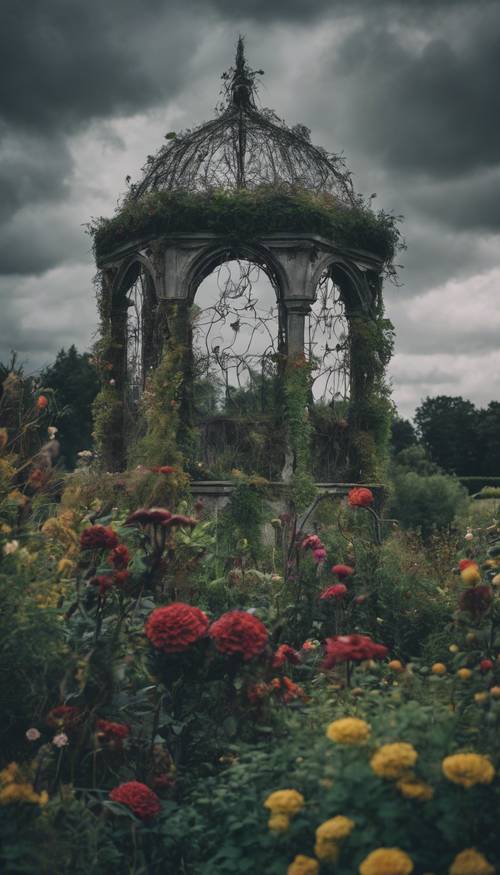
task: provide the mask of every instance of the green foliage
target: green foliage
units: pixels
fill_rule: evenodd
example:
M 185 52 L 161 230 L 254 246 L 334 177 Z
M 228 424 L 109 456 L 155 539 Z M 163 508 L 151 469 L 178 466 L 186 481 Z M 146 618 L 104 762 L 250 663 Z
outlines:
M 391 426 L 390 444 L 392 453 L 397 455 L 398 453 L 411 447 L 417 444 L 417 437 L 414 427 L 410 421 L 395 415 L 392 421 Z
M 121 444 L 121 437 L 123 430 L 123 406 L 117 388 L 104 384 L 94 400 L 92 409 L 94 424 L 94 436 L 97 455 L 103 469 L 110 471 L 115 470 L 117 455 L 119 459 L 120 451 L 116 446 Z
M 311 368 L 301 355 L 294 360 L 288 362 L 284 378 L 284 393 L 289 446 L 293 456 L 293 471 L 291 497 L 296 508 L 299 512 L 305 509 L 313 500 L 315 493 L 314 481 L 312 476 L 311 449 L 312 428 L 308 408 L 311 380 Z
M 478 473 L 476 451 L 477 410 L 471 402 L 460 397 L 437 396 L 433 398 L 427 397 L 417 409 L 415 415 L 415 422 L 420 436 L 432 459 L 444 470 L 458 474 L 473 475 Z
M 452 523 L 464 502 L 465 498 L 465 491 L 457 479 L 448 475 L 434 474 L 427 476 L 421 476 L 412 471 L 405 473 L 398 473 L 394 478 L 392 499 L 390 509 L 391 515 L 396 517 L 402 526 L 408 529 L 419 528 L 426 537 L 435 529 L 445 529 Z
M 61 445 L 61 452 L 67 467 L 71 469 L 75 467 L 79 450 L 91 449 L 93 428 L 92 417 L 92 404 L 99 390 L 99 383 L 95 368 L 92 364 L 88 353 L 79 354 L 74 344 L 66 351 L 63 347 L 58 354 L 54 363 L 42 371 L 40 378 L 43 386 L 53 389 L 55 396 L 55 402 L 58 412 L 54 422 L 58 428 L 58 439 Z
M 471 494 L 475 494 L 486 488 L 491 487 L 495 488 L 500 487 L 500 477 L 458 477 L 460 482 L 467 490 Z
M 320 234 L 350 248 L 356 248 L 370 251 L 389 263 L 400 244 L 400 236 L 395 217 L 381 211 L 377 214 L 361 203 L 348 209 L 329 194 L 317 195 L 299 188 L 264 186 L 253 190 L 242 189 L 232 190 L 217 189 L 207 192 L 154 192 L 146 195 L 139 202 L 128 201 L 113 219 L 98 219 L 89 229 L 94 238 L 96 255 L 99 260 L 118 248 L 139 240 L 143 241 L 170 234 L 181 233 L 210 232 L 224 237 L 229 241 L 247 244 L 267 234 L 285 232 Z

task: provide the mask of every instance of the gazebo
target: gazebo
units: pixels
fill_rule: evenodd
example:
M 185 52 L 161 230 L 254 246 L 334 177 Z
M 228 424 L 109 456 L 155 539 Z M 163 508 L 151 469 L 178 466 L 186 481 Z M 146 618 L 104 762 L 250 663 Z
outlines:
M 234 67 L 223 75 L 223 100 L 213 120 L 181 134 L 170 133 L 157 154 L 148 158 L 141 180 L 130 186 L 113 219 L 97 221 L 92 228 L 98 269 L 101 336 L 96 353 L 102 376 L 102 390 L 95 405 L 98 451 L 105 469 L 117 471 L 128 465 L 132 443 L 148 448 L 133 458 L 147 464 L 166 464 L 165 448 L 175 442 L 184 455 L 184 466 L 199 485 L 225 481 L 225 470 L 238 467 L 285 484 L 306 473 L 320 483 L 372 482 L 378 477 L 387 435 L 390 405 L 383 375 L 392 350 L 392 329 L 383 314 L 382 279 L 390 271 L 399 236 L 393 216 L 373 212 L 371 205 L 356 194 L 342 158 L 313 145 L 305 126 L 288 127 L 273 111 L 259 107 L 256 79 L 263 72 L 249 69 L 240 37 Z M 226 264 L 241 265 L 236 279 L 228 273 L 219 285 L 220 301 L 207 308 L 203 298 L 204 280 Z M 273 307 L 259 310 L 251 270 L 259 270 L 274 293 Z M 205 330 L 204 343 L 193 342 Z M 225 461 L 216 462 L 220 450 Z M 146 437 L 154 431 L 156 442 Z

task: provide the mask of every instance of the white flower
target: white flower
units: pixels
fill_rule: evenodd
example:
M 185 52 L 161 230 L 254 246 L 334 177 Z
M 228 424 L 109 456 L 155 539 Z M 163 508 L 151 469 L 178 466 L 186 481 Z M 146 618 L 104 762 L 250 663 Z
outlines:
M 49 439 L 51 440 L 55 439 L 55 437 L 58 431 L 58 428 L 54 426 L 49 426 L 47 430 L 48 431 Z
M 473 540 L 474 536 L 471 530 L 467 530 L 467 532 L 464 537 L 465 541 L 469 541 Z
M 57 734 L 52 740 L 53 745 L 59 748 L 65 747 L 69 742 L 68 736 L 64 733 Z
M 10 555 L 14 553 L 18 550 L 19 546 L 19 541 L 15 540 L 5 543 L 3 550 L 5 556 Z
M 41 736 L 41 734 L 37 728 L 32 727 L 26 731 L 25 735 L 28 740 L 32 742 L 37 741 Z
M 86 460 L 91 459 L 93 456 L 93 452 L 89 450 L 83 450 L 79 452 L 78 451 L 77 455 L 79 459 Z
M 116 380 L 113 378 L 109 380 L 109 385 L 113 387 L 116 385 Z

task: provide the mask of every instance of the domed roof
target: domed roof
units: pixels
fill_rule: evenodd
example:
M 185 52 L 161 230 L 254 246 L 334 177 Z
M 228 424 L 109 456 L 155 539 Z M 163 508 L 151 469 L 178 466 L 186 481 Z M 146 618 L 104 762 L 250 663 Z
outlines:
M 258 108 L 255 99 L 255 78 L 264 71 L 252 71 L 246 64 L 242 37 L 238 41 L 235 66 L 224 74 L 226 101 L 213 120 L 178 136 L 173 135 L 155 156 L 148 158 L 142 179 L 130 188 L 127 199 L 135 202 L 148 192 L 159 191 L 205 191 L 217 188 L 230 189 L 249 188 L 266 185 L 302 188 L 315 192 L 328 192 L 337 196 L 343 203 L 352 204 L 355 199 L 349 174 L 341 158 L 313 145 L 309 139 L 309 130 L 300 124 L 290 129 L 272 110 Z

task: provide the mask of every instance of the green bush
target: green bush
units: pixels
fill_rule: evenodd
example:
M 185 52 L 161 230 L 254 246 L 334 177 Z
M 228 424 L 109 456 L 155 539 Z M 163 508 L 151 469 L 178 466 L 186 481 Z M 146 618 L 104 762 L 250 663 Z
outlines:
M 465 502 L 465 491 L 456 478 L 447 475 L 435 474 L 427 476 L 419 476 L 415 471 L 396 472 L 390 511 L 391 516 L 396 517 L 404 529 L 420 529 L 424 536 L 430 535 L 432 531 L 446 528 L 450 525 Z

